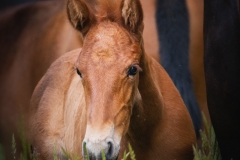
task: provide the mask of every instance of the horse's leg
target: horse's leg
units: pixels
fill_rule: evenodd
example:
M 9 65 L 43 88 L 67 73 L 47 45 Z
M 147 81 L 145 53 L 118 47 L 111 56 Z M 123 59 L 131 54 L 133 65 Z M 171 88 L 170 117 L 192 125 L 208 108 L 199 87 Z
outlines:
M 201 115 L 200 111 L 195 95 L 192 82 L 191 75 L 189 67 L 189 21 L 187 9 L 186 5 L 185 0 L 157 0 L 157 9 L 156 13 L 157 23 L 157 27 L 161 46 L 160 47 L 160 58 L 162 66 L 164 67 L 172 79 L 179 91 L 189 111 L 194 124 L 195 130 L 198 137 L 199 134 L 199 129 L 201 129 Z
M 210 122 L 210 118 L 207 105 L 206 92 L 205 73 L 204 75 L 203 58 L 204 51 L 203 40 L 203 5 L 204 0 L 192 1 L 194 0 L 186 0 L 186 1 L 188 8 L 190 23 L 190 37 L 189 50 L 190 70 L 192 75 L 192 79 L 195 93 L 200 109 L 204 114 L 209 122 Z
M 227 1 L 223 0 L 210 0 L 212 1 L 205 0 L 204 5 L 204 35 L 205 45 L 204 62 L 206 82 L 208 106 L 210 115 L 219 145 L 223 160 L 224 159 L 240 159 L 240 115 L 240 81 L 239 77 L 240 69 L 240 25 L 238 7 L 236 0 L 231 0 Z

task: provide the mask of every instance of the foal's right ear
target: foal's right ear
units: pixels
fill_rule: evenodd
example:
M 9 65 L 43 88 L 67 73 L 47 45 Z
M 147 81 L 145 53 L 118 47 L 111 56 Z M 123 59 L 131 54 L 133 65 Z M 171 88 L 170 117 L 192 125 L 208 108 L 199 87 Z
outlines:
M 85 36 L 89 30 L 92 24 L 96 22 L 94 14 L 90 11 L 88 7 L 83 1 L 84 0 L 68 0 L 67 5 L 67 12 L 69 21 L 70 21 L 74 28 L 75 28 L 81 32 L 83 36 Z

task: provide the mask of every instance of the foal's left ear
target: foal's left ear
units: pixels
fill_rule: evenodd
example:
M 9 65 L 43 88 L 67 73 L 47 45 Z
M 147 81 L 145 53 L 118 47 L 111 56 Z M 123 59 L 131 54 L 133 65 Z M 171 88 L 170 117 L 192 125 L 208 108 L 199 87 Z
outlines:
M 89 30 L 92 24 L 96 22 L 95 17 L 94 15 L 88 7 L 83 0 L 68 0 L 67 5 L 67 10 L 68 18 L 73 26 L 83 34 L 84 37 Z
M 136 34 L 141 34 L 143 30 L 143 12 L 141 4 L 139 0 L 122 0 L 122 4 L 121 7 L 122 11 L 122 15 L 124 22 L 125 27 L 132 32 Z

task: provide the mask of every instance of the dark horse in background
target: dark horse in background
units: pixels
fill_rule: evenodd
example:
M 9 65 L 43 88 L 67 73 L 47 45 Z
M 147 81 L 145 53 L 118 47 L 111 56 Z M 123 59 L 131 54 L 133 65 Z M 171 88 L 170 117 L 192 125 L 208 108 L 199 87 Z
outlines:
M 161 63 L 172 79 L 176 86 L 180 92 L 183 99 L 189 111 L 194 124 L 196 134 L 199 138 L 199 131 L 202 126 L 201 114 L 194 90 L 192 82 L 192 76 L 190 70 L 189 57 L 190 35 L 190 29 L 189 16 L 185 0 L 157 0 L 156 5 L 157 6 L 156 11 L 157 29 L 159 37 L 160 45 L 160 57 Z
M 207 99 L 209 112 L 219 145 L 221 153 L 223 159 L 240 159 L 240 124 L 239 126 L 240 118 L 239 114 L 240 112 L 240 83 L 238 76 L 240 72 L 240 35 L 239 6 L 238 1 L 234 0 L 204 0 L 204 44 L 205 48 L 204 59 L 204 65 L 206 81 Z M 189 36 L 188 16 L 184 0 L 172 0 L 168 1 L 162 0 L 157 0 L 157 13 L 156 13 L 159 38 L 161 45 L 160 49 L 161 57 L 161 63 L 168 72 L 180 91 L 186 104 L 191 113 L 191 106 L 197 104 L 192 91 L 191 76 L 188 68 L 189 66 L 188 48 Z M 198 111 L 193 109 L 192 112 L 199 116 Z M 186 93 L 186 87 L 191 91 Z M 192 107 L 196 109 L 198 107 Z
M 204 65 L 206 81 L 207 97 L 209 111 L 211 119 L 216 135 L 223 160 L 228 160 L 232 159 L 235 160 L 240 159 L 240 80 L 239 76 L 240 72 L 240 24 L 238 4 L 236 0 L 205 0 L 204 5 L 204 42 L 205 46 L 204 61 Z
M 214 0 L 212 1 L 205 1 L 204 6 L 204 28 L 205 52 L 204 59 L 207 93 L 208 105 L 211 118 L 216 134 L 223 160 L 224 159 L 240 159 L 240 138 L 239 140 L 240 130 L 239 123 L 240 121 L 239 112 L 240 98 L 239 100 L 240 90 L 240 86 L 238 76 L 240 72 L 240 57 L 239 11 L 237 0 L 231 0 L 227 1 L 221 0 Z M 186 104 L 191 111 L 191 105 L 197 105 L 192 89 L 192 85 L 190 79 L 188 51 L 188 32 L 188 16 L 184 1 L 179 1 L 169 0 L 171 1 L 157 0 L 157 14 L 156 12 L 160 44 L 161 62 L 170 75 L 173 80 L 180 91 Z M 191 92 L 185 92 L 187 87 Z M 199 112 L 193 110 L 192 112 L 197 114 Z M 185 88 L 181 86 L 187 86 Z M 198 107 L 192 107 L 196 109 Z

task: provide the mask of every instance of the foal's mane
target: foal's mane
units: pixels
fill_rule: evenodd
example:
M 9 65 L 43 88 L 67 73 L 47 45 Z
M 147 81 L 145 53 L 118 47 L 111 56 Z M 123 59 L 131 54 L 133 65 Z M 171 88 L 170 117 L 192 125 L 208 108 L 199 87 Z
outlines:
M 100 21 L 104 20 L 108 20 L 121 23 L 121 12 L 122 0 L 97 0 L 98 4 L 95 8 L 96 12 L 97 12 L 96 15 Z

